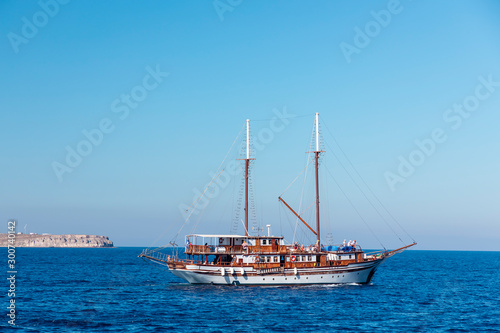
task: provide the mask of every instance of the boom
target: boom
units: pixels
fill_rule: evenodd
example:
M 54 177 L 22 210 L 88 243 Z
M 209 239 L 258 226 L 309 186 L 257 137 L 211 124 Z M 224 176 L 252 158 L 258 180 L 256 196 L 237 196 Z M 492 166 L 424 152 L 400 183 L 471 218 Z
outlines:
M 279 200 L 284 203 L 286 207 L 292 211 L 292 213 L 296 215 L 315 235 L 317 235 L 317 232 L 312 229 L 296 212 L 280 197 L 279 196 Z

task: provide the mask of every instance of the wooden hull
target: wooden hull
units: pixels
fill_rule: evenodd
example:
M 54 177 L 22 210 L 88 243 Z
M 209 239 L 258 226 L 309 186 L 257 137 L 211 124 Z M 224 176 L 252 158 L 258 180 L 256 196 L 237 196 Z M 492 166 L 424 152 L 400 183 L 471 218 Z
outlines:
M 178 277 L 192 284 L 236 285 L 298 285 L 321 284 L 364 284 L 369 283 L 379 265 L 386 259 L 382 258 L 374 261 L 350 264 L 344 267 L 329 267 L 297 268 L 297 272 L 293 269 L 286 269 L 281 272 L 260 272 L 251 267 L 244 267 L 245 274 L 242 274 L 241 268 L 233 268 L 210 265 L 184 265 L 180 266 L 168 263 L 171 272 Z

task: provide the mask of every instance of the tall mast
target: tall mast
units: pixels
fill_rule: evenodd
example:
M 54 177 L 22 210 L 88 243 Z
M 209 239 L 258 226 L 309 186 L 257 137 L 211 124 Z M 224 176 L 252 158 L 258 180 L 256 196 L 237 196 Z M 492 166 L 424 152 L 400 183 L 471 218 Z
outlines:
M 248 236 L 248 180 L 249 176 L 248 171 L 249 171 L 250 151 L 250 147 L 249 130 L 250 132 L 249 124 L 250 120 L 248 118 L 246 121 L 247 136 L 246 137 L 246 149 L 245 170 L 245 213 L 245 236 Z
M 319 167 L 319 153 L 321 152 L 319 149 L 319 113 L 316 113 L 315 116 L 316 141 L 316 151 L 314 151 L 315 155 L 315 167 L 316 189 L 316 224 L 317 244 L 319 248 L 321 246 L 320 239 L 320 224 L 319 201 L 319 171 L 318 173 Z
M 315 149 L 317 150 L 311 151 L 306 152 L 309 153 L 314 153 L 315 165 L 316 194 L 316 232 L 300 217 L 300 215 L 295 212 L 280 196 L 279 199 L 288 208 L 317 236 L 317 245 L 319 250 L 321 249 L 320 230 L 320 223 L 319 200 L 319 154 L 325 151 L 320 150 L 319 125 L 319 113 L 315 113 L 315 136 L 316 142 Z
M 316 113 L 315 116 L 315 121 L 316 139 L 316 152 L 319 152 L 319 119 L 319 113 Z

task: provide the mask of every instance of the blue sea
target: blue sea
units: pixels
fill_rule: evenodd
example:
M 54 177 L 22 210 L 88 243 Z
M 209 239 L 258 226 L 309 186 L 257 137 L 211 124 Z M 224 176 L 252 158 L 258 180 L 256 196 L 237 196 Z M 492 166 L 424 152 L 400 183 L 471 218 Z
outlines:
M 16 304 L 16 326 L 18 331 L 35 332 L 252 332 L 270 331 L 279 332 L 371 332 L 375 331 L 398 332 L 500 332 L 500 252 L 406 251 L 387 260 L 379 269 L 369 285 L 335 285 L 279 287 L 209 286 L 187 284 L 167 271 L 138 258 L 141 248 L 75 249 L 50 248 L 46 249 L 23 248 L 17 249 Z M 5 290 L 2 294 L 4 313 L 8 303 L 8 283 L 4 282 Z M 9 328 L 5 315 L 1 325 L 3 332 Z

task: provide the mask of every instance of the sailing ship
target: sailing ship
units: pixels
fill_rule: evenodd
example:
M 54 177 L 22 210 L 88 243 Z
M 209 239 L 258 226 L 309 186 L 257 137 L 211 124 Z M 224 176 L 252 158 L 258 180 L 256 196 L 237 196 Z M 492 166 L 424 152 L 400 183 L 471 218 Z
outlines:
M 344 243 L 338 246 L 325 246 L 321 245 L 320 230 L 319 165 L 321 151 L 319 141 L 319 116 L 315 113 L 315 150 L 308 152 L 314 154 L 316 204 L 316 224 L 314 230 L 280 195 L 279 199 L 316 237 L 316 245 L 304 247 L 296 243 L 287 245 L 283 236 L 271 236 L 268 228 L 268 236 L 250 235 L 248 231 L 249 198 L 248 193 L 249 167 L 250 161 L 249 120 L 246 121 L 246 151 L 244 180 L 245 184 L 244 235 L 210 234 L 190 234 L 185 236 L 185 259 L 180 258 L 178 248 L 174 247 L 173 254 L 169 255 L 156 250 L 145 250 L 138 256 L 144 259 L 166 267 L 176 276 L 192 284 L 237 285 L 293 285 L 326 284 L 369 284 L 377 269 L 386 259 L 415 245 L 415 241 L 410 244 L 391 251 L 380 251 L 366 252 L 355 242 Z

